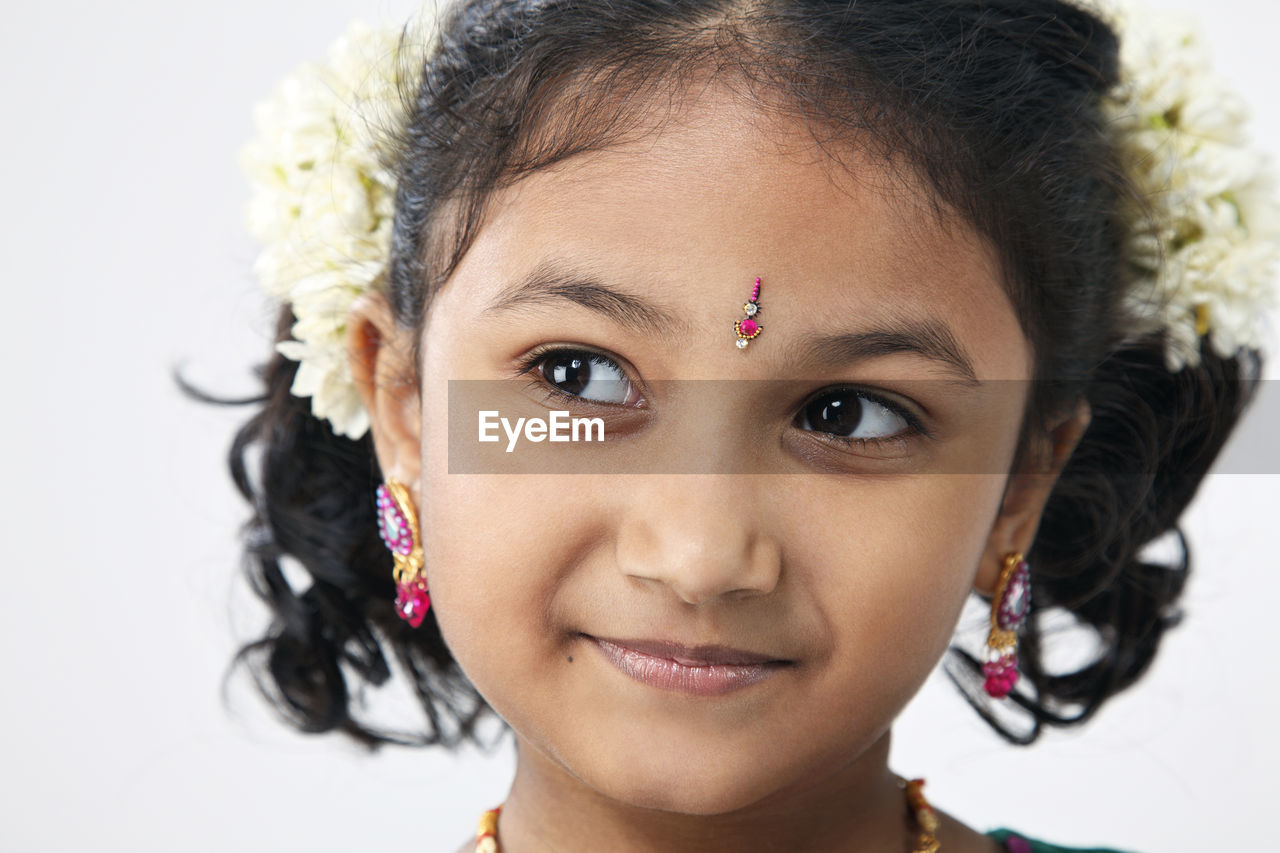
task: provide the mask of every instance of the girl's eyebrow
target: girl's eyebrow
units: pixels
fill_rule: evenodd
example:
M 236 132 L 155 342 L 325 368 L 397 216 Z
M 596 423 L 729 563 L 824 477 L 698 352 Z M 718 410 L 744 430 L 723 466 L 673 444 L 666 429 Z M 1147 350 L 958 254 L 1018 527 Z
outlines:
M 639 329 L 659 337 L 670 338 L 692 335 L 692 328 L 686 320 L 667 308 L 604 283 L 599 276 L 576 270 L 558 259 L 550 259 L 541 263 L 519 281 L 505 289 L 484 309 L 483 313 L 501 312 L 563 300 L 585 307 L 624 327 Z
M 588 309 L 625 328 L 636 328 L 659 337 L 672 339 L 691 336 L 694 330 L 687 321 L 668 308 L 605 283 L 596 275 L 578 270 L 560 259 L 547 259 L 520 280 L 504 289 L 484 308 L 482 313 L 508 312 L 565 300 Z M 796 365 L 835 366 L 890 354 L 911 353 L 940 363 L 959 376 L 963 386 L 981 386 L 972 363 L 948 324 L 938 319 L 893 317 L 878 327 L 851 332 L 816 336 L 787 346 L 788 362 Z
M 933 318 L 899 318 L 890 319 L 884 326 L 853 332 L 820 336 L 796 343 L 789 348 L 797 363 L 804 364 L 838 365 L 896 353 L 912 353 L 940 363 L 960 378 L 961 384 L 972 387 L 982 386 L 971 361 L 948 324 Z

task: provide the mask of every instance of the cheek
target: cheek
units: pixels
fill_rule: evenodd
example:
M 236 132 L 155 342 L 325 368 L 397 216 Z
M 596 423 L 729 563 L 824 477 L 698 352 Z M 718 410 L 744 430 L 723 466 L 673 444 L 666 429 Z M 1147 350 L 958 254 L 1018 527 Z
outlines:
M 424 479 L 424 555 L 429 587 L 441 632 L 460 667 L 498 712 L 511 721 L 522 717 L 519 709 L 511 707 L 508 696 L 515 695 L 525 707 L 554 707 L 554 701 L 541 702 L 535 694 L 554 685 L 553 672 L 566 660 L 561 648 L 569 639 L 548 615 L 582 546 L 586 517 L 575 509 L 575 496 L 567 477 L 558 476 L 446 475 Z
M 795 495 L 790 504 L 798 515 L 811 517 L 821 506 L 826 525 L 802 524 L 802 518 L 787 518 L 787 526 L 808 533 L 792 541 L 795 569 L 803 575 L 795 581 L 814 601 L 831 636 L 832 654 L 842 659 L 835 672 L 864 672 L 888 666 L 903 667 L 916 675 L 883 682 L 894 689 L 914 689 L 945 651 L 964 603 L 970 591 L 1003 490 L 1005 477 L 994 475 L 919 475 L 910 477 L 839 484 L 828 495 Z
M 557 581 L 555 571 L 572 561 L 557 558 L 565 545 L 557 508 L 566 506 L 572 497 L 563 489 L 569 478 L 449 473 L 449 377 L 466 377 L 475 364 L 446 323 L 438 330 L 430 326 L 424 342 L 422 395 L 421 488 L 419 499 L 426 577 L 436 618 L 447 645 L 460 667 L 501 714 L 506 710 L 496 692 L 508 685 L 530 685 L 530 662 L 554 662 L 554 639 L 547 629 L 544 603 L 552 596 Z M 450 310 L 446 297 L 433 308 L 433 319 Z

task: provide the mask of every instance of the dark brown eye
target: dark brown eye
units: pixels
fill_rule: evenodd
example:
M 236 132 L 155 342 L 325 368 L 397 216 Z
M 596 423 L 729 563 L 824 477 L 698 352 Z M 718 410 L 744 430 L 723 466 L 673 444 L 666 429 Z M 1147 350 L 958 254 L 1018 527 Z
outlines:
M 636 396 L 624 371 L 612 360 L 596 353 L 568 350 L 559 350 L 544 355 L 541 359 L 541 372 L 545 380 L 555 388 L 567 394 L 596 402 L 621 405 L 630 404 Z
M 891 437 L 911 429 L 911 424 L 902 414 L 878 400 L 865 394 L 850 390 L 825 393 L 812 399 L 801 411 L 796 423 L 800 428 L 825 433 L 844 438 L 873 440 Z

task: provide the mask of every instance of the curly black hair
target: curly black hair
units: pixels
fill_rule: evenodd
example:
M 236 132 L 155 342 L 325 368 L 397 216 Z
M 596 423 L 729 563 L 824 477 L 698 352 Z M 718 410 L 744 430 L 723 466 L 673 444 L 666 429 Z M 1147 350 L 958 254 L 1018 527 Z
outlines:
M 850 144 L 907 167 L 927 182 L 937 215 L 958 215 L 991 243 L 1002 262 L 1005 286 L 1035 355 L 1035 372 L 1016 467 L 1035 433 L 1082 396 L 1091 404 L 1092 421 L 1055 485 L 1029 555 L 1035 593 L 1019 656 L 1023 683 L 1012 699 L 1025 713 L 1020 724 L 993 713 L 980 693 L 979 663 L 957 647 L 948 670 L 974 706 L 1006 739 L 1029 744 L 1045 725 L 1079 724 L 1145 673 L 1166 630 L 1173 625 L 1192 559 L 1177 522 L 1256 389 L 1262 364 L 1253 350 L 1224 360 L 1205 345 L 1200 365 L 1170 372 L 1161 333 L 1133 339 L 1121 296 L 1135 279 L 1122 254 L 1128 210 L 1143 204 L 1121 165 L 1100 104 L 1118 77 L 1118 39 L 1112 28 L 1090 11 L 1059 0 L 464 0 L 448 7 L 427 62 L 402 94 L 410 112 L 405 126 L 392 129 L 397 198 L 387 291 L 397 323 L 420 333 L 428 307 L 473 241 L 492 193 L 535 170 L 626 137 L 655 102 L 702 70 L 740 82 L 761 107 L 808 121 L 833 153 Z M 372 493 L 380 478 L 371 440 L 338 437 L 289 391 L 297 365 L 276 354 L 264 367 L 265 393 L 231 448 L 232 476 L 254 511 L 246 529 L 248 576 L 274 615 L 267 635 L 240 650 L 261 688 L 290 723 L 308 732 L 341 731 L 371 748 L 386 743 L 453 745 L 475 739 L 489 709 L 456 664 L 430 612 L 420 630 L 409 629 L 393 612 L 392 560 L 377 538 Z M 386 732 L 361 716 L 351 688 L 390 680 L 393 659 L 422 702 L 426 724 L 422 732 Z M 1047 671 L 1042 616 L 1062 612 L 1097 634 L 1097 656 L 1067 672 Z M 281 561 L 295 561 L 312 579 L 305 591 L 290 587 Z M 1179 543 L 1174 557 L 1148 558 L 1147 546 L 1163 537 Z M 278 337 L 287 339 L 293 317 L 284 307 Z

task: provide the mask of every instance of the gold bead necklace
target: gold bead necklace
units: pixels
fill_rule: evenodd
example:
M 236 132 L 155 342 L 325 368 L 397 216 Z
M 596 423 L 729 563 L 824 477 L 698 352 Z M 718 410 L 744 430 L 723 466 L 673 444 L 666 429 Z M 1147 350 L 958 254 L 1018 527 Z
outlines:
M 935 836 L 938 829 L 938 821 L 936 813 L 923 796 L 922 790 L 924 779 L 915 779 L 910 781 L 900 780 L 899 785 L 903 790 L 909 808 L 913 815 L 920 834 L 914 853 L 938 853 L 940 845 Z M 475 853 L 499 853 L 497 834 L 497 822 L 502 806 L 484 812 L 479 821 L 477 831 Z

